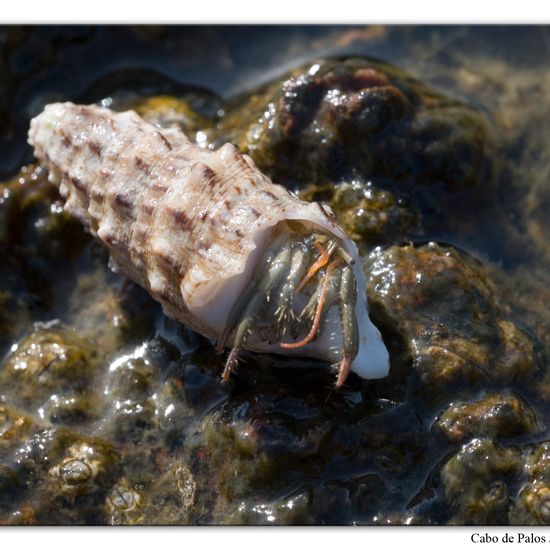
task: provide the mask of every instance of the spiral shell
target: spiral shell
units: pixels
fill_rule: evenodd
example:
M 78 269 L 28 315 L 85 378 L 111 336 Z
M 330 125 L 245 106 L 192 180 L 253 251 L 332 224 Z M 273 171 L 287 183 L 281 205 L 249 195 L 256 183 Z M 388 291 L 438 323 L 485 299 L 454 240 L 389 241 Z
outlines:
M 317 228 L 338 238 L 353 259 L 359 260 L 356 247 L 336 222 L 330 211 L 319 204 L 301 201 L 281 186 L 274 184 L 256 168 L 252 160 L 229 143 L 214 151 L 197 147 L 178 129 L 161 129 L 145 122 L 133 111 L 118 113 L 96 106 L 81 106 L 70 103 L 49 104 L 41 114 L 31 121 L 29 140 L 37 158 L 48 168 L 50 181 L 59 186 L 67 212 L 79 219 L 89 232 L 109 247 L 111 267 L 144 287 L 161 304 L 166 314 L 207 337 L 219 340 L 233 305 L 250 280 L 259 258 L 272 241 L 275 228 L 293 219 L 307 229 Z M 380 378 L 388 374 L 388 354 L 377 328 L 369 321 L 363 274 L 358 260 L 353 265 L 358 294 L 356 312 L 359 329 L 359 350 L 350 368 L 364 378 Z M 246 348 L 256 351 L 303 355 L 333 361 L 338 343 L 322 334 L 312 342 L 296 350 L 283 350 L 258 338 L 249 338 Z

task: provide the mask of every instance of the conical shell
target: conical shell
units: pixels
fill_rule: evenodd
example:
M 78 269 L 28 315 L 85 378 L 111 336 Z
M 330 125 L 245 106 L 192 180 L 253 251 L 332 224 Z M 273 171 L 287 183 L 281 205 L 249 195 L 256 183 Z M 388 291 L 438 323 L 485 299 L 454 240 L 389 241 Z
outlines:
M 232 306 L 251 276 L 256 263 L 270 241 L 274 227 L 284 220 L 300 220 L 308 227 L 319 227 L 342 240 L 351 255 L 358 259 L 356 247 L 346 236 L 329 211 L 319 204 L 301 201 L 282 187 L 273 183 L 255 167 L 251 159 L 241 154 L 229 143 L 214 152 L 192 144 L 181 131 L 160 129 L 143 121 L 134 111 L 116 113 L 102 107 L 57 103 L 48 105 L 42 113 L 31 121 L 29 143 L 34 146 L 36 157 L 48 168 L 50 181 L 58 185 L 67 211 L 81 221 L 88 230 L 109 248 L 113 268 L 147 289 L 162 305 L 166 314 L 209 338 L 219 339 Z M 365 378 L 385 377 L 388 371 L 388 355 L 379 333 L 369 320 L 364 289 L 364 277 L 356 261 L 355 272 L 359 288 L 357 315 L 360 326 L 361 348 L 351 368 Z M 334 360 L 330 347 L 321 340 L 294 353 Z M 265 345 L 251 345 L 252 349 L 276 351 Z

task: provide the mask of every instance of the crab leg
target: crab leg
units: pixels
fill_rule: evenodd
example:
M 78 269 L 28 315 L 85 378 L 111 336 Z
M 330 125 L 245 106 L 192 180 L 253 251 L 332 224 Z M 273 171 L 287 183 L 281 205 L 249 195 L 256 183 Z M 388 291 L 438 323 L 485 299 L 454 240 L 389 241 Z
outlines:
M 248 304 L 243 314 L 243 317 L 237 327 L 231 351 L 227 359 L 222 375 L 222 379 L 224 382 L 228 380 L 231 373 L 237 363 L 239 354 L 245 341 L 247 335 L 251 324 L 257 312 L 260 308 L 265 297 L 257 293 Z
M 239 301 L 247 299 L 247 303 L 239 304 L 239 308 L 234 315 L 235 319 L 230 320 L 236 324 L 236 326 L 232 349 L 228 357 L 222 376 L 222 380 L 227 381 L 230 374 L 237 362 L 238 355 L 250 331 L 250 328 L 258 313 L 269 297 L 270 292 L 279 285 L 288 273 L 291 256 L 291 247 L 288 240 L 282 242 L 281 246 L 277 255 L 269 262 L 267 271 L 261 279 L 259 284 L 253 286 L 254 293 L 250 296 L 250 292 L 245 291 Z M 233 310 L 229 316 L 233 317 Z M 227 325 L 224 334 L 228 330 Z M 224 336 L 226 341 L 228 336 Z
M 309 256 L 300 244 L 293 252 L 288 277 L 281 290 L 278 299 L 278 306 L 275 315 L 278 323 L 283 329 L 283 336 L 286 331 L 287 321 L 294 316 L 293 308 L 293 304 L 295 289 L 305 270 Z
M 266 274 L 264 270 L 266 265 L 270 267 L 277 255 L 286 249 L 290 249 L 291 243 L 288 235 L 284 234 L 276 238 L 267 252 L 258 263 L 257 267 L 250 282 L 238 298 L 230 311 L 224 330 L 217 346 L 218 352 L 222 352 L 225 347 L 230 334 L 234 331 L 245 310 L 259 292 L 259 288 Z
M 322 285 L 319 285 L 311 296 L 308 302 L 299 315 L 292 334 L 295 339 L 302 329 L 303 329 L 304 325 L 311 326 L 314 320 L 319 300 L 323 289 Z M 340 277 L 333 277 L 328 284 L 328 288 L 326 292 L 324 307 L 325 311 L 340 299 Z M 321 324 L 323 321 L 322 317 Z
M 340 262 L 339 258 L 329 264 L 326 271 L 321 292 L 319 299 L 313 324 L 307 336 L 299 342 L 287 343 L 282 342 L 280 345 L 282 349 L 293 349 L 305 346 L 314 339 L 320 324 L 322 313 L 328 288 L 328 283 L 334 269 Z
M 344 383 L 347 378 L 353 360 L 357 354 L 359 345 L 358 326 L 355 310 L 357 299 L 357 284 L 352 269 L 348 266 L 344 266 L 341 274 L 340 295 L 340 299 L 339 303 L 343 335 L 343 358 L 340 364 L 336 387 L 340 388 Z

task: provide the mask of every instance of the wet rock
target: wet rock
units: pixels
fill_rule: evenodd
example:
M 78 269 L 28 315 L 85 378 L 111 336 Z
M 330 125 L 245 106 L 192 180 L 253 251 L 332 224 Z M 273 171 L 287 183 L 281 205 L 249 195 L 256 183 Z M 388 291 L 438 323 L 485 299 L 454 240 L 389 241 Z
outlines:
M 96 352 L 91 342 L 83 338 L 73 330 L 56 322 L 44 324 L 36 324 L 32 332 L 18 344 L 15 344 L 2 365 L 0 373 L 0 383 L 19 405 L 36 410 L 50 399 L 52 395 L 77 394 L 86 394 L 97 370 L 97 359 Z M 85 403 L 79 403 L 86 409 Z
M 190 90 L 176 95 L 138 95 L 127 92 L 115 94 L 113 98 L 109 98 L 106 105 L 115 110 L 120 111 L 132 109 L 136 111 L 143 119 L 152 124 L 165 128 L 175 127 L 181 129 L 189 139 L 205 146 L 207 145 L 207 135 L 205 130 L 212 125 L 212 119 L 221 106 L 221 100 L 213 94 L 205 90 Z
M 312 523 L 309 509 L 299 506 L 300 510 L 308 512 L 304 517 L 288 508 L 284 495 L 293 495 L 299 491 L 300 479 L 318 479 L 330 458 L 323 452 L 334 421 L 322 418 L 318 406 L 312 402 L 314 392 L 300 398 L 296 384 L 264 386 L 262 376 L 255 375 L 241 387 L 234 388 L 235 398 L 225 400 L 202 419 L 196 430 L 186 441 L 186 455 L 190 471 L 195 479 L 206 481 L 197 485 L 194 505 L 200 516 L 193 515 L 199 523 L 239 523 L 249 520 L 256 523 L 279 523 L 286 514 L 296 522 Z M 265 374 L 272 380 L 273 375 Z
M 6 507 L 4 516 L 0 515 L 0 522 L 15 523 L 64 524 L 77 524 L 104 523 L 101 506 L 109 489 L 120 474 L 122 465 L 120 453 L 109 443 L 100 439 L 79 434 L 64 428 L 51 428 L 24 421 L 27 428 L 10 442 L 9 446 L 3 445 L 0 454 L 0 468 L 3 473 L 6 494 L 12 494 L 11 504 Z M 11 408 L 12 425 L 21 425 L 21 417 Z
M 100 418 L 103 407 L 103 401 L 97 398 L 95 392 L 90 390 L 84 394 L 70 393 L 62 396 L 55 394 L 51 395 L 49 399 L 39 412 L 40 415 L 51 423 L 70 426 L 77 426 L 90 423 Z
M 421 393 L 431 400 L 441 400 L 449 391 L 454 395 L 461 388 L 470 388 L 475 384 L 507 385 L 514 381 L 528 380 L 536 371 L 534 344 L 528 335 L 504 318 L 495 299 L 495 292 L 482 267 L 477 261 L 453 248 L 430 243 L 422 246 L 393 246 L 385 250 L 377 249 L 370 256 L 367 266 L 369 303 L 374 317 L 382 328 L 402 342 L 419 382 Z M 396 364 L 396 370 L 407 374 L 407 358 L 402 358 L 401 364 Z
M 409 201 L 402 199 L 397 199 L 394 193 L 374 187 L 371 182 L 367 183 L 356 180 L 337 185 L 331 184 L 312 184 L 301 191 L 300 195 L 304 200 L 328 203 L 334 212 L 345 231 L 365 251 L 375 245 L 403 240 L 409 230 L 417 227 L 419 222 L 419 215 Z
M 11 180 L 0 184 L 0 258 L 3 268 L 0 286 L 0 355 L 12 340 L 19 338 L 37 316 L 52 309 L 55 299 L 54 281 L 61 282 L 70 272 L 67 260 L 75 258 L 89 239 L 83 230 L 63 212 L 61 200 L 56 189 L 47 180 L 47 173 L 40 167 L 30 165 L 23 167 Z
M 104 415 L 106 426 L 104 430 L 120 442 L 132 441 L 137 444 L 146 433 L 154 427 L 155 405 L 153 397 L 156 381 L 154 377 L 154 368 L 147 359 L 143 357 L 143 350 L 138 349 L 134 354 L 116 359 L 110 366 L 105 385 L 104 394 L 109 396 L 111 405 L 109 413 Z
M 101 439 L 89 438 L 63 428 L 48 428 L 38 427 L 19 447 L 12 455 L 11 462 L 19 468 L 28 482 L 40 483 L 46 479 L 58 479 L 60 487 L 65 483 L 65 472 L 67 476 L 67 487 L 71 486 L 70 479 L 71 473 L 63 467 L 65 463 L 69 464 L 74 459 L 86 462 L 90 459 L 104 465 L 89 467 L 91 472 L 105 471 L 114 472 L 113 463 L 117 454 L 112 451 L 112 447 Z M 75 469 L 75 486 L 78 485 L 78 477 Z
M 116 441 L 120 443 L 127 442 L 131 442 L 137 444 L 145 437 L 147 433 L 153 431 L 155 416 L 155 407 L 154 402 L 150 399 L 142 401 L 138 401 L 128 399 L 115 402 L 113 413 L 108 419 L 111 424 L 109 431 Z
M 490 236 L 485 220 L 498 220 L 503 233 L 510 233 L 495 200 L 500 163 L 496 154 L 493 131 L 482 113 L 423 84 L 402 71 L 382 62 L 366 58 L 354 57 L 319 60 L 298 68 L 276 80 L 228 102 L 224 115 L 208 136 L 215 147 L 229 140 L 252 157 L 257 166 L 276 182 L 301 192 L 305 199 L 326 202 L 334 211 L 339 221 L 365 254 L 378 243 L 384 245 L 404 240 L 416 241 L 436 234 L 445 240 L 461 235 L 457 242 L 477 242 Z
M 156 341 L 137 347 L 132 353 L 118 357 L 110 365 L 103 383 L 103 395 L 109 400 L 109 405 L 104 412 L 100 432 L 120 443 L 138 444 L 145 439 L 167 443 L 181 434 L 181 426 L 185 424 L 191 413 L 177 371 L 170 368 L 173 364 L 169 351 Z M 167 377 L 165 368 L 170 369 Z
M 508 511 L 513 493 L 513 487 L 521 472 L 521 455 L 518 449 L 500 447 L 488 439 L 474 439 L 462 447 L 443 467 L 441 475 L 447 500 L 453 513 L 449 523 L 462 525 L 467 524 L 508 524 Z
M 21 411 L 5 402 L 0 402 L 0 524 L 27 524 L 34 523 L 34 511 L 28 512 L 33 508 L 21 502 L 26 487 L 33 486 L 31 476 L 21 475 L 22 471 L 14 457 L 25 447 L 39 427 L 34 420 Z
M 140 524 L 143 519 L 143 513 L 140 493 L 130 486 L 125 479 L 120 479 L 108 494 L 105 506 L 109 525 L 131 525 Z
M 316 523 L 311 509 L 312 499 L 310 491 L 304 489 L 291 495 L 277 499 L 271 503 L 258 503 L 256 504 L 246 501 L 241 502 L 235 511 L 229 514 L 223 524 L 237 525 L 311 525 Z
M 3 462 L 7 460 L 7 458 L 11 453 L 24 444 L 26 440 L 37 428 L 36 422 L 32 418 L 16 408 L 5 402 L 0 402 L 0 456 Z
M 453 442 L 460 442 L 473 437 L 503 438 L 524 434 L 536 433 L 538 427 L 535 415 L 533 411 L 526 402 L 513 393 L 505 392 L 503 393 L 486 393 L 480 397 L 471 401 L 452 403 L 439 417 L 433 426 L 435 430 L 445 435 L 447 439 Z
M 229 423 L 222 422 L 218 413 L 204 419 L 199 429 L 199 433 L 192 445 L 190 465 L 194 475 L 203 479 L 210 479 L 212 485 L 209 489 L 226 501 L 232 501 L 240 497 L 249 496 L 251 492 L 269 478 L 275 466 L 274 461 L 265 454 L 258 443 L 256 431 L 252 422 L 245 420 L 236 420 Z M 207 488 L 203 487 L 202 492 Z
M 510 515 L 511 524 L 522 525 L 550 525 L 550 442 L 544 442 L 535 447 L 528 457 L 525 464 L 525 471 L 528 477 L 528 480 L 521 490 Z
M 13 506 L 14 502 L 16 501 L 20 490 L 19 483 L 16 472 L 11 468 L 1 463 L 0 464 L 0 519 L 5 511 L 9 511 Z
M 163 127 L 169 127 L 174 126 L 183 129 L 187 128 L 190 132 L 192 127 L 196 130 L 206 127 L 207 121 L 192 109 L 188 102 L 176 98 L 171 96 L 155 96 L 142 99 L 135 105 L 136 112 L 144 119 L 153 124 Z
M 18 463 L 31 473 L 34 480 L 33 496 L 36 518 L 40 523 L 55 524 L 100 524 L 105 523 L 102 506 L 108 492 L 121 473 L 122 462 L 120 453 L 108 442 L 94 437 L 87 437 L 60 429 L 38 433 L 28 447 L 32 451 L 18 455 Z
M 382 511 L 380 505 L 380 501 L 385 501 L 388 509 L 392 509 L 403 497 L 402 491 L 396 487 L 390 487 L 378 474 L 366 474 L 353 478 L 348 484 L 348 488 L 349 500 L 358 523 L 371 524 L 377 522 Z
M 121 350 L 140 345 L 145 340 L 152 337 L 155 331 L 154 326 L 155 317 L 161 314 L 157 305 L 143 289 L 114 273 L 108 268 L 108 255 L 99 243 L 91 242 L 80 264 L 80 271 L 71 292 L 68 296 L 67 311 L 67 323 L 84 336 L 94 342 L 99 356 L 108 362 L 112 356 L 120 354 Z
M 337 60 L 321 60 L 296 69 L 228 106 L 218 129 L 222 135 L 252 157 L 258 166 L 277 182 L 340 181 L 342 177 L 357 176 L 367 179 L 381 177 L 418 184 L 442 181 L 452 189 L 461 189 L 485 181 L 490 170 L 489 140 L 484 120 L 475 110 L 435 91 L 394 67 L 371 59 L 355 57 Z
M 13 178 L 0 184 L 0 253 L 13 255 L 22 269 L 38 268 L 48 263 L 43 260 L 49 260 L 53 262 L 60 257 L 66 259 L 75 257 L 88 240 L 82 228 L 78 228 L 78 223 L 63 211 L 63 203 L 55 187 L 47 179 L 47 171 L 40 166 L 32 165 L 23 166 Z
M 374 514 L 368 515 L 374 508 L 385 509 L 399 498 L 391 487 L 369 493 L 371 485 L 350 475 L 350 471 L 371 471 L 385 477 L 409 476 L 425 450 L 427 439 L 421 420 L 408 408 L 368 396 L 369 390 L 335 393 L 327 389 L 328 395 L 324 400 L 315 384 L 320 375 L 305 371 L 300 385 L 296 385 L 296 371 L 285 383 L 272 373 L 258 374 L 261 370 L 256 366 L 243 383 L 234 389 L 233 398 L 224 402 L 202 420 L 196 432 L 186 442 L 190 468 L 196 478 L 209 480 L 206 484 L 197 486 L 197 503 L 215 502 L 203 522 L 216 522 L 216 518 L 231 518 L 230 522 L 252 521 L 262 524 L 282 522 L 287 515 L 293 523 L 348 523 L 351 516 L 366 523 L 373 521 Z M 310 505 L 304 509 L 304 515 L 286 510 L 285 498 L 301 493 L 307 485 Z
M 316 515 L 310 514 L 316 524 L 325 525 L 371 525 L 379 522 L 381 516 L 388 514 L 394 514 L 399 502 L 403 500 L 404 496 L 400 488 L 385 482 L 382 477 L 374 472 L 357 476 L 342 474 L 323 480 L 308 487 L 310 498 L 310 508 Z
M 51 468 L 48 473 L 61 494 L 69 500 L 74 501 L 77 497 L 90 495 L 103 490 L 112 483 L 113 475 L 116 470 L 113 466 L 118 457 L 111 446 L 97 440 L 89 440 L 72 444 L 64 453 L 64 457 Z
M 197 486 L 197 481 L 186 463 L 179 454 L 169 457 L 159 469 L 155 479 L 151 480 L 143 492 L 143 514 L 142 523 L 147 524 L 177 525 L 201 523 L 200 519 L 205 517 L 213 511 L 209 508 L 213 503 L 200 502 L 196 500 Z M 220 519 L 216 518 L 215 523 L 219 523 Z
M 36 512 L 31 502 L 25 501 L 10 514 L 0 520 L 0 524 L 5 525 L 41 525 L 40 521 L 36 518 Z
M 89 242 L 89 237 L 61 211 L 59 198 L 41 170 L 31 165 L 0 189 L 0 358 L 0 523 L 39 524 L 373 524 L 502 523 L 513 498 L 508 520 L 515 523 L 548 523 L 547 444 L 515 450 L 490 441 L 506 437 L 531 438 L 548 405 L 548 385 L 537 380 L 532 340 L 508 319 L 520 319 L 543 343 L 546 333 L 544 264 L 522 266 L 537 283 L 530 294 L 516 277 L 508 290 L 523 303 L 515 318 L 501 308 L 484 270 L 471 258 L 445 246 L 393 247 L 374 253 L 369 296 L 373 312 L 391 349 L 392 369 L 388 379 L 366 382 L 352 375 L 344 388 L 335 393 L 325 366 L 296 360 L 297 369 L 280 357 L 246 353 L 234 380 L 224 386 L 218 379 L 224 362 L 210 344 L 181 330 L 170 340 L 160 308 L 143 292 L 108 270 L 106 255 Z M 510 157 L 520 168 L 507 176 L 523 192 L 511 195 L 508 181 L 495 193 L 491 139 L 482 116 L 475 109 L 443 96 L 384 63 L 356 58 L 310 64 L 228 104 L 226 116 L 211 109 L 217 100 L 198 90 L 194 95 L 145 70 L 112 73 L 111 89 L 142 88 L 113 98 L 113 108 L 133 108 L 155 125 L 180 127 L 203 147 L 233 140 L 276 180 L 300 191 L 305 199 L 329 202 L 345 229 L 366 253 L 374 245 L 427 238 L 446 238 L 500 258 L 518 259 L 518 249 L 545 249 L 545 170 L 534 170 L 541 185 L 523 193 L 533 182 L 525 167 L 542 167 L 541 139 L 531 140 L 533 124 L 517 109 L 518 89 L 524 102 L 546 90 L 538 70 L 511 71 L 508 64 L 464 94 L 488 105 L 506 92 L 508 103 L 497 114 L 515 122 L 506 126 Z M 104 96 L 95 83 L 97 66 L 110 78 L 111 57 L 106 65 L 82 63 L 82 58 L 112 35 L 99 30 L 54 31 L 53 42 L 27 30 L 19 31 L 17 59 L 0 59 L 1 115 L 4 134 L 20 125 L 19 142 L 24 145 L 28 116 L 47 101 L 74 98 L 86 87 L 90 103 Z M 474 69 L 444 63 L 432 74 L 433 60 L 450 55 L 446 33 L 431 32 L 433 45 L 414 44 L 425 57 L 418 67 L 440 84 Z M 218 31 L 199 29 L 183 39 L 186 49 L 164 73 L 183 75 L 181 68 L 204 66 L 204 31 L 224 48 Z M 129 29 L 120 41 L 126 56 L 133 35 L 143 33 L 152 49 L 161 42 L 163 59 L 169 59 L 181 37 L 164 29 Z M 248 76 L 250 51 L 242 52 L 238 28 L 231 49 L 210 48 L 234 82 L 240 64 Z M 62 59 L 68 79 L 53 76 L 54 88 L 40 89 L 53 55 Z M 501 206 L 527 196 L 527 223 Z M 522 142 L 540 163 L 515 156 L 512 149 Z M 33 323 L 59 317 L 68 331 Z M 12 78 L 16 70 L 33 76 L 22 86 Z M 7 148 L 3 167 L 21 163 Z M 541 101 L 531 101 L 530 112 L 540 118 Z M 79 359 L 80 340 L 94 345 Z M 494 66 L 492 61 L 477 64 L 481 75 Z M 257 51 L 258 64 L 265 65 L 265 51 Z M 304 33 L 300 51 L 311 51 Z M 529 230 L 534 246 L 523 247 Z M 435 427 L 430 428 L 435 413 L 442 411 Z M 219 116 L 216 130 L 204 131 Z M 28 105 L 25 89 L 36 98 Z M 185 79 L 201 78 L 185 71 Z M 41 340 L 40 331 L 53 333 Z
M 180 396 L 184 394 L 186 402 L 193 412 L 200 417 L 231 396 L 232 389 L 230 385 L 220 383 L 220 374 L 223 370 L 225 358 L 219 355 L 210 347 L 203 347 L 188 356 L 186 363 L 179 380 L 176 384 L 180 389 L 176 388 Z

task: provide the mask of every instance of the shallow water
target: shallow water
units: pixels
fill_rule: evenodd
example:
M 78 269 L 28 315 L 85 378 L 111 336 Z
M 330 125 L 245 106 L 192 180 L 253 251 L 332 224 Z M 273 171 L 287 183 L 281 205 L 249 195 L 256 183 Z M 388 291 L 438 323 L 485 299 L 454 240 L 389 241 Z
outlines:
M 549 202 L 550 30 L 546 27 L 294 27 L 3 28 L 0 33 L 0 179 L 7 181 L 33 159 L 25 138 L 30 118 L 51 101 L 93 102 L 108 98 L 135 103 L 140 97 L 164 94 L 191 97 L 194 107 L 206 118 L 223 109 L 225 101 L 319 57 L 364 54 L 393 64 L 433 87 L 478 109 L 487 119 L 495 140 L 495 180 L 455 195 L 438 216 L 425 213 L 422 231 L 406 233 L 405 242 L 388 242 L 365 262 L 372 277 L 368 294 L 392 354 L 392 376 L 380 382 L 362 382 L 354 376 L 344 390 L 336 393 L 323 365 L 250 355 L 228 386 L 218 381 L 224 362 L 211 343 L 168 320 L 146 293 L 108 270 L 106 252 L 61 212 L 61 201 L 33 167 L 2 186 L 0 228 L 3 232 L 0 355 L 5 356 L 0 374 L 0 521 L 7 523 L 282 523 L 423 523 L 549 523 L 546 494 L 550 489 L 550 469 L 543 444 L 548 438 L 547 360 L 550 350 L 548 211 Z M 423 274 L 426 286 L 405 293 L 409 273 Z M 426 204 L 441 197 L 428 188 Z M 443 243 L 441 247 L 420 246 L 429 240 Z M 458 490 L 469 479 L 472 491 Z M 440 365 L 451 366 L 440 378 Z

